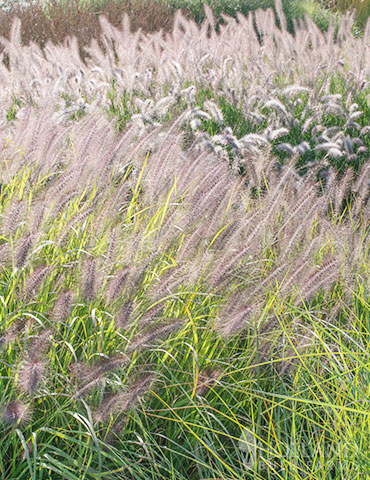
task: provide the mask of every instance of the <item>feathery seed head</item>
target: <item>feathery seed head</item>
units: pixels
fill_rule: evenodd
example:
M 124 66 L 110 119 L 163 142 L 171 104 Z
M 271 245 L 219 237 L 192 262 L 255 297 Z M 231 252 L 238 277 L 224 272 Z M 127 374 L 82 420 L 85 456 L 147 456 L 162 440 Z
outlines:
M 32 395 L 36 393 L 39 388 L 41 383 L 44 378 L 46 369 L 46 363 L 44 360 L 34 359 L 31 358 L 30 360 L 23 362 L 18 373 L 18 386 L 21 391 Z
M 71 290 L 67 290 L 60 293 L 54 307 L 52 314 L 52 318 L 57 322 L 64 322 L 68 317 L 70 313 L 74 297 L 74 294 Z
M 20 401 L 12 401 L 5 406 L 2 411 L 2 418 L 4 422 L 9 424 L 16 425 L 20 425 L 26 423 L 30 420 L 30 406 Z
M 96 258 L 90 258 L 85 264 L 85 266 L 82 278 L 82 290 L 83 298 L 87 301 L 92 301 L 96 294 Z
M 206 369 L 200 373 L 198 380 L 198 383 L 196 389 L 196 393 L 201 396 L 204 396 L 213 386 L 217 380 L 222 374 L 222 370 L 216 369 Z
M 128 388 L 126 392 L 110 394 L 104 399 L 99 409 L 95 413 L 95 420 L 98 422 L 103 422 L 113 414 L 121 414 L 126 412 L 131 408 L 139 401 L 140 397 L 144 396 L 153 384 L 155 377 L 153 374 L 143 374 Z

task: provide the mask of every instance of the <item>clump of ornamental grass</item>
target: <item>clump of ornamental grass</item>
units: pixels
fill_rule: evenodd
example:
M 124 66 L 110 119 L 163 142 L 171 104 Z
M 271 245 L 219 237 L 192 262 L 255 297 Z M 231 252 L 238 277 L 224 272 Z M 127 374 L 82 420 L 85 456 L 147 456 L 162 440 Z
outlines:
M 11 169 L 3 169 L 4 196 L 1 207 L 2 223 L 6 227 L 4 239 L 14 256 L 15 263 L 2 262 L 2 275 L 8 278 L 9 301 L 13 309 L 20 308 L 30 318 L 26 333 L 21 326 L 10 335 L 7 324 L 3 326 L 8 349 L 2 351 L 17 358 L 17 389 L 31 397 L 58 379 L 58 363 L 48 361 L 47 348 L 60 348 L 69 337 L 69 373 L 57 389 L 77 402 L 88 402 L 97 409 L 96 419 L 102 421 L 128 411 L 144 393 L 153 379 L 152 375 L 129 386 L 136 367 L 148 360 L 160 341 L 170 342 L 187 329 L 199 307 L 197 301 L 189 300 L 194 295 L 212 304 L 208 326 L 227 341 L 241 333 L 259 337 L 257 348 L 261 356 L 273 355 L 274 345 L 286 335 L 276 317 L 274 297 L 296 309 L 305 308 L 321 296 L 328 297 L 337 289 L 353 289 L 354 278 L 368 269 L 368 240 L 363 231 L 363 221 L 368 215 L 369 191 L 367 165 L 359 174 L 348 172 L 344 183 L 330 168 L 326 179 L 319 176 L 320 165 L 301 176 L 295 170 L 296 157 L 283 166 L 268 152 L 250 158 L 246 175 L 240 177 L 212 152 L 194 146 L 185 152 L 182 148 L 183 135 L 175 130 L 163 131 L 158 127 L 143 136 L 136 125 L 117 138 L 111 123 L 95 114 L 87 115 L 77 123 L 66 126 L 49 122 L 42 135 L 37 134 L 45 111 L 31 113 L 13 129 L 13 141 L 4 147 L 3 158 L 12 158 Z M 28 225 L 27 220 L 10 229 L 5 216 L 17 198 L 17 204 L 32 220 L 43 203 L 42 221 L 33 222 L 32 245 L 28 246 L 21 262 L 16 262 Z M 298 328 L 288 317 L 286 328 L 304 332 L 305 346 L 310 344 L 310 331 L 303 321 Z M 202 396 L 217 378 L 202 377 L 198 392 Z M 27 346 L 25 333 L 39 335 L 40 342 Z M 17 353 L 10 337 L 25 347 Z M 15 150 L 18 137 L 29 142 Z M 46 141 L 49 135 L 58 137 L 58 142 Z M 100 389 L 101 406 L 95 407 Z M 13 187 L 21 182 L 21 193 Z
M 19 24 L 14 25 L 12 41 L 6 44 L 10 61 L 0 69 L 7 94 L 14 89 L 23 97 L 15 117 L 0 124 L 0 334 L 1 406 L 4 429 L 0 439 L 4 470 L 9 477 L 22 478 L 25 466 L 16 447 L 20 443 L 28 459 L 30 437 L 36 461 L 62 477 L 71 476 L 65 465 L 82 467 L 77 475 L 114 476 L 124 468 L 139 479 L 158 466 L 158 477 L 182 470 L 179 478 L 223 476 L 245 477 L 244 460 L 235 446 L 246 425 L 255 435 L 255 447 L 268 457 L 265 470 L 256 466 L 262 479 L 267 477 L 270 463 L 289 479 L 293 471 L 309 477 L 322 471 L 328 444 L 338 446 L 332 427 L 350 445 L 364 434 L 345 436 L 357 419 L 360 433 L 365 430 L 366 403 L 357 401 L 367 394 L 366 374 L 369 274 L 369 162 L 361 167 L 367 149 L 367 46 L 352 37 L 345 22 L 335 38 L 332 29 L 323 37 L 308 20 L 292 38 L 284 28 L 275 31 L 270 14 L 227 21 L 216 35 L 209 10 L 207 23 L 201 29 L 179 16 L 171 36 L 163 38 L 116 30 L 101 18 L 106 47 L 92 45 L 88 67 L 68 47 L 49 46 L 39 57 L 35 46 L 16 47 Z M 124 101 L 125 128 L 121 133 L 100 111 L 117 98 L 109 79 L 117 77 L 116 88 L 129 92 Z M 286 450 L 297 437 L 311 448 L 308 433 L 319 447 L 298 452 L 298 460 Z M 203 437 L 211 441 L 217 462 L 196 455 L 205 447 Z M 121 434 L 118 450 L 102 441 L 114 430 Z M 178 439 L 188 442 L 183 467 L 173 457 L 184 453 Z M 166 451 L 172 463 L 164 463 L 163 438 L 174 442 Z M 353 463 L 349 460 L 342 470 L 352 479 Z M 137 463 L 138 447 L 145 452 L 145 461 Z M 242 50 L 235 51 L 235 38 L 240 38 Z M 31 56 L 34 68 L 22 70 Z M 271 441 L 273 431 L 281 450 Z M 1 105 L 10 101 L 1 92 Z M 261 33 L 256 39 L 253 22 Z M 132 101 L 136 110 L 128 113 Z
M 317 341 L 317 328 L 326 324 L 332 304 L 342 302 L 352 310 L 352 291 L 368 288 L 368 238 L 366 227 L 369 200 L 368 167 L 345 174 L 346 181 L 329 167 L 326 175 L 320 175 L 321 164 L 300 175 L 295 168 L 296 157 L 282 165 L 267 148 L 257 156 L 248 156 L 248 170 L 241 176 L 207 148 L 182 148 L 184 135 L 178 125 L 169 130 L 156 127 L 144 135 L 136 124 L 117 136 L 111 123 L 96 112 L 66 126 L 50 118 L 41 135 L 40 127 L 50 109 L 29 112 L 4 132 L 4 136 L 13 133 L 12 142 L 4 146 L 0 181 L 3 185 L 0 209 L 2 231 L 7 213 L 17 201 L 25 216 L 1 236 L 9 254 L 1 258 L 0 290 L 7 309 L 0 327 L 3 338 L 2 359 L 3 409 L 4 425 L 22 427 L 42 423 L 68 420 L 71 430 L 78 429 L 83 417 L 102 437 L 115 424 L 124 424 L 123 436 L 143 413 L 151 418 L 178 413 L 171 405 L 188 398 L 205 406 L 224 394 L 225 387 L 236 389 L 226 398 L 229 405 L 245 403 L 245 384 L 235 385 L 232 369 L 263 375 L 267 364 L 273 363 L 277 376 L 288 377 L 297 369 L 297 354 L 306 355 Z M 21 266 L 16 264 L 18 247 L 31 230 L 34 238 Z M 230 357 L 215 361 L 225 348 L 235 349 Z M 25 418 L 19 405 L 28 405 L 29 423 L 18 420 Z M 34 221 L 41 203 L 43 207 L 42 221 Z M 340 321 L 350 330 L 347 318 Z M 244 393 L 238 401 L 238 389 Z

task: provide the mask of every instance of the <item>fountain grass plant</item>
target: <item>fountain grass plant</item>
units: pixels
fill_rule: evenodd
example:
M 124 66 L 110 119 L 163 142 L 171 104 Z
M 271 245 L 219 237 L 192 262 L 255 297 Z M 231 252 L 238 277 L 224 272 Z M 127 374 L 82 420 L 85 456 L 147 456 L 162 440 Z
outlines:
M 3 479 L 242 479 L 357 479 L 369 477 L 370 310 L 369 305 L 369 90 L 367 43 L 369 29 L 361 40 L 352 36 L 350 21 L 342 25 L 336 38 L 333 28 L 324 36 L 309 22 L 299 27 L 296 40 L 285 30 L 274 30 L 274 41 L 265 34 L 274 24 L 273 13 L 254 15 L 260 39 L 249 18 L 221 26 L 218 35 L 212 31 L 213 16 L 207 8 L 208 22 L 200 28 L 179 15 L 168 39 L 131 32 L 128 23 L 120 33 L 101 17 L 103 37 L 86 50 L 88 61 L 81 61 L 75 40 L 59 46 L 48 44 L 43 55 L 36 45 L 22 46 L 19 22 L 13 25 L 11 41 L 0 39 L 4 47 L 0 74 L 5 86 L 0 97 L 4 112 L 0 127 L 1 156 L 0 181 L 0 472 Z M 250 34 L 242 59 L 229 41 Z M 301 48 L 295 56 L 282 55 Z M 194 31 L 203 42 L 199 48 Z M 185 42 L 190 56 L 183 56 Z
M 12 138 L 3 139 L 1 283 L 2 353 L 2 415 L 1 466 L 3 475 L 21 478 L 122 478 L 261 478 L 323 478 L 330 473 L 335 478 L 367 472 L 367 412 L 368 368 L 368 232 L 362 206 L 366 199 L 368 167 L 362 172 L 351 189 L 358 192 L 350 210 L 345 200 L 350 184 L 334 183 L 320 196 L 320 186 L 295 176 L 292 165 L 280 173 L 269 160 L 263 167 L 260 186 L 230 176 L 227 165 L 208 154 L 180 153 L 181 138 L 148 136 L 137 143 L 132 129 L 116 140 L 111 126 L 97 117 L 81 119 L 72 129 L 45 123 L 48 112 L 23 118 Z

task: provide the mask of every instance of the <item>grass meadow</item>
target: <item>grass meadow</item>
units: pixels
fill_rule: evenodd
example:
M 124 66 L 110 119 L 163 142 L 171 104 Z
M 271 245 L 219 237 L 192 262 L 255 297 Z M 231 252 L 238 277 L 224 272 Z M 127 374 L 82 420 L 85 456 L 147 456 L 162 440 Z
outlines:
M 370 20 L 357 27 L 354 12 L 328 14 L 326 26 L 322 29 L 314 16 L 289 17 L 288 2 L 277 1 L 274 7 L 231 15 L 202 5 L 202 19 L 176 10 L 177 5 L 139 7 L 131 2 L 125 14 L 107 1 L 103 16 L 81 8 L 77 16 L 55 4 L 51 19 L 40 7 L 0 13 L 0 381 L 0 478 L 6 480 L 304 480 L 360 480 L 370 477 L 370 161 Z

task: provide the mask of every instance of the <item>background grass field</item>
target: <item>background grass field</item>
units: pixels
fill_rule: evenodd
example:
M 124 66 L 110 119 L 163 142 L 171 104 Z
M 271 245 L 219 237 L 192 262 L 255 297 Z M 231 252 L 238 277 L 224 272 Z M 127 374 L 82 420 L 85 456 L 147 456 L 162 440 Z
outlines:
M 193 19 L 199 23 L 204 19 L 204 1 L 182 0 L 88 0 L 72 0 L 66 3 L 60 0 L 51 0 L 47 2 L 32 1 L 23 3 L 19 1 L 3 2 L 3 13 L 0 19 L 0 33 L 8 38 L 12 19 L 16 15 L 22 19 L 22 38 L 25 43 L 33 41 L 43 45 L 48 39 L 55 43 L 61 43 L 67 36 L 72 35 L 78 38 L 80 45 L 88 45 L 93 37 L 98 38 L 101 31 L 97 16 L 103 13 L 114 26 L 121 26 L 122 14 L 126 12 L 130 16 L 131 26 L 134 30 L 141 28 L 145 31 L 152 32 L 161 29 L 168 31 L 172 29 L 175 12 L 180 8 L 186 17 Z M 323 30 L 327 29 L 331 18 L 336 19 L 352 9 L 356 9 L 356 21 L 353 27 L 354 33 L 360 35 L 370 14 L 370 3 L 366 0 L 327 1 L 293 0 L 283 0 L 283 8 L 287 21 L 289 30 L 293 31 L 293 22 L 298 19 L 302 19 L 307 14 L 311 15 L 318 26 Z M 217 0 L 212 0 L 209 4 L 219 22 L 223 14 L 234 16 L 239 12 L 245 15 L 259 8 L 274 8 L 274 0 L 247 0 L 243 1 L 233 0 L 229 1 Z

